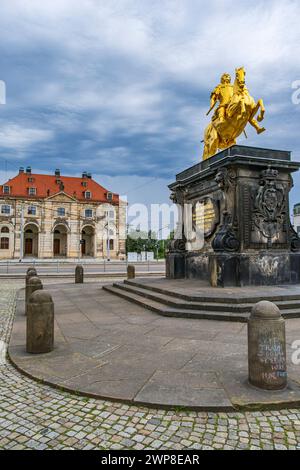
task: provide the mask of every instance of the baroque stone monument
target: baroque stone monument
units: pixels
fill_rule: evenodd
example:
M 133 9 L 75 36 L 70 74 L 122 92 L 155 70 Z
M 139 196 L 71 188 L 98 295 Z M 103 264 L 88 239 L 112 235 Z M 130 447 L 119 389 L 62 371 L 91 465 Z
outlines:
M 241 67 L 235 70 L 235 80 L 232 86 L 229 73 L 222 74 L 221 82 L 212 92 L 209 112 L 219 103 L 204 133 L 203 162 L 178 174 L 175 182 L 170 185 L 171 198 L 179 207 L 180 219 L 175 241 L 171 243 L 166 262 L 167 278 L 209 279 L 212 286 L 232 286 L 294 284 L 300 283 L 300 241 L 290 222 L 289 209 L 289 193 L 293 185 L 292 173 L 299 169 L 300 163 L 291 161 L 291 152 L 236 145 L 236 139 L 244 130 L 248 123 L 260 134 L 266 130 L 258 124 L 264 119 L 265 110 L 262 98 L 255 102 L 247 89 L 245 81 L 246 71 Z
M 292 173 L 299 169 L 300 163 L 291 161 L 291 152 L 235 145 L 178 174 L 174 183 L 170 184 L 171 198 L 179 207 L 182 218 L 182 236 L 172 242 L 167 257 L 167 278 L 209 279 L 212 286 L 232 286 L 294 284 L 300 283 L 300 239 L 291 225 L 289 211 L 289 193 L 293 185 Z M 191 211 L 193 234 L 191 239 L 187 234 L 185 227 L 187 211 Z M 197 226 L 204 231 L 201 248 L 197 239 Z

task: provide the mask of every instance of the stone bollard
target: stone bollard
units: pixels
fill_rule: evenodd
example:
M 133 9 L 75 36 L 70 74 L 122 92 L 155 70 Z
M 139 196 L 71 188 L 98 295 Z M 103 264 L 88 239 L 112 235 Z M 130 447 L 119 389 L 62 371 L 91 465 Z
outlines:
M 286 349 L 285 322 L 278 307 L 273 303 L 266 301 L 262 301 L 254 305 L 248 323 L 248 354 L 249 382 L 256 387 L 267 390 L 281 390 L 285 388 L 287 384 Z
M 82 266 L 81 265 L 77 265 L 75 271 L 75 283 L 83 283 L 84 281 L 84 270 Z
M 26 288 L 29 279 L 34 276 L 37 276 L 37 272 L 36 269 L 31 267 L 32 268 L 28 268 L 26 273 L 25 282 L 25 286 Z
M 35 271 L 36 273 L 36 268 L 33 266 L 31 266 L 27 269 L 26 274 L 26 275 L 31 271 Z
M 34 291 L 43 289 L 43 286 L 41 281 L 37 276 L 34 276 L 30 277 L 26 286 L 25 299 L 25 315 L 27 311 L 27 306 L 29 299 L 31 295 Z
M 26 353 L 38 354 L 51 352 L 54 347 L 54 304 L 51 296 L 47 291 L 39 290 L 32 293 L 28 301 L 27 316 L 26 341 Z
M 135 277 L 135 266 L 133 265 L 128 265 L 127 268 L 127 279 L 134 279 Z

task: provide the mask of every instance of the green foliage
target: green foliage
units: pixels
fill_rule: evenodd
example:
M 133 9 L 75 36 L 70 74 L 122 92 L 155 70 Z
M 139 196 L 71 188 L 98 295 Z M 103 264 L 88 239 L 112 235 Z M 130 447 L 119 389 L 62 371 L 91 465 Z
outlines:
M 150 231 L 148 232 L 134 232 L 130 232 L 127 237 L 126 244 L 126 253 L 131 252 L 136 252 L 140 254 L 143 250 L 144 251 L 154 252 L 154 257 L 162 260 L 165 256 L 165 240 L 157 240 L 155 233 Z

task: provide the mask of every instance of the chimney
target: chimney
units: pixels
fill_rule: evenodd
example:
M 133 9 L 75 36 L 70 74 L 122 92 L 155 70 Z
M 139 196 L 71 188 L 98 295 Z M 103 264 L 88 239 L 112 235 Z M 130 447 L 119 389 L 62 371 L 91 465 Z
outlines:
M 24 172 L 24 167 L 20 167 L 19 170 L 19 174 L 25 173 Z
M 60 177 L 60 169 L 56 169 L 55 171 L 55 175 L 56 177 Z
M 88 176 L 86 171 L 85 170 L 82 174 L 82 178 L 87 178 L 87 176 Z
M 27 166 L 26 170 L 26 174 L 31 174 L 31 167 L 29 166 Z
M 92 179 L 92 174 L 91 173 L 87 173 L 87 177 L 88 179 Z

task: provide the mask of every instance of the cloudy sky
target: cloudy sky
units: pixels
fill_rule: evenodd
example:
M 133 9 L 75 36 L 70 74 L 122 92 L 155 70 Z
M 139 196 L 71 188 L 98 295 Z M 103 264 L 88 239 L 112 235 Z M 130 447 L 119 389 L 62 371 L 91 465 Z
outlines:
M 202 153 L 202 134 L 208 120 L 204 115 L 209 106 L 209 94 L 226 70 L 233 75 L 235 67 L 244 66 L 247 71 L 247 85 L 254 98 L 264 98 L 267 111 L 265 123 L 266 133 L 256 137 L 254 129 L 248 127 L 248 140 L 238 139 L 241 144 L 292 150 L 294 159 L 300 160 L 299 104 L 292 103 L 292 83 L 300 79 L 299 33 L 300 1 L 244 0 L 110 0 L 1 0 L 0 35 L 0 77 L 7 85 L 7 103 L 0 106 L 0 179 L 14 175 L 20 165 L 31 165 L 34 171 L 51 172 L 58 167 L 66 174 L 78 175 L 84 170 L 90 171 L 97 180 L 114 191 L 128 195 L 129 202 L 168 202 L 167 184 L 173 181 L 175 173 L 199 161 Z M 300 177 L 296 177 L 291 202 L 300 201 Z

